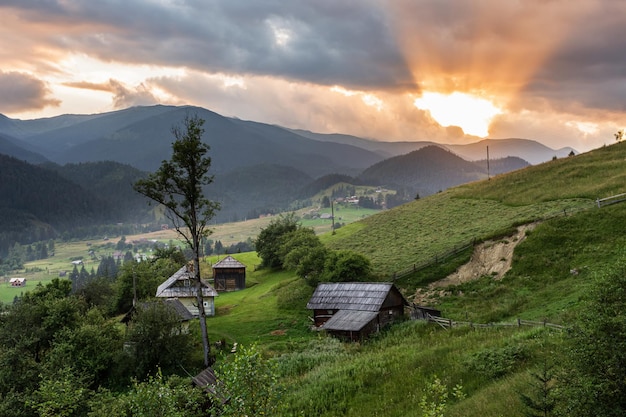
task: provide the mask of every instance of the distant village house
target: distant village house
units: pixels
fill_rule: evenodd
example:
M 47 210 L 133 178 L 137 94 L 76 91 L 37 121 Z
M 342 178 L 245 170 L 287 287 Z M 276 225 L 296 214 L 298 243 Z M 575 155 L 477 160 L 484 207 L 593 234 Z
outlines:
M 24 287 L 26 284 L 26 279 L 24 278 L 11 278 L 10 281 L 10 285 L 13 287 Z

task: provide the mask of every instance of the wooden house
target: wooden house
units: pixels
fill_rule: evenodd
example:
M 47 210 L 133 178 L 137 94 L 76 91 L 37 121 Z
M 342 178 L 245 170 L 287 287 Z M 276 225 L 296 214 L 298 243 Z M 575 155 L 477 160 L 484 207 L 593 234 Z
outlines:
M 307 304 L 307 308 L 313 311 L 313 319 L 316 327 L 325 330 L 334 335 L 351 340 L 360 340 L 377 331 L 396 320 L 401 319 L 404 315 L 405 306 L 410 305 L 393 283 L 357 283 L 320 283 Z
M 187 267 L 188 266 L 184 266 L 165 281 L 157 288 L 156 297 L 168 299 L 178 299 L 194 317 L 198 317 L 199 313 L 196 296 L 196 289 L 194 281 Z M 209 284 L 201 280 L 205 314 L 209 316 L 215 315 L 215 310 L 214 297 L 219 296 L 216 290 Z
M 14 287 L 24 287 L 26 284 L 26 278 L 11 278 L 10 281 L 10 285 Z
M 235 291 L 245 289 L 246 266 L 229 255 L 212 266 L 213 272 L 214 286 L 217 291 Z

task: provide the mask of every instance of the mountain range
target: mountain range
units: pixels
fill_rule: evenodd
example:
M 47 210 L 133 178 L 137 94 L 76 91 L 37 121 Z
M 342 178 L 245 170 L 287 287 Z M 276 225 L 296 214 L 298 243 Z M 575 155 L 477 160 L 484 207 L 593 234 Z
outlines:
M 207 197 L 221 202 L 223 208 L 216 216 L 216 221 L 230 221 L 260 213 L 284 210 L 296 200 L 312 197 L 315 180 L 335 174 L 355 184 L 379 185 L 425 196 L 459 184 L 575 153 L 571 148 L 551 149 L 535 141 L 524 139 L 485 140 L 467 145 L 443 145 L 428 141 L 412 142 L 386 142 L 340 134 L 322 134 L 223 116 L 204 108 L 155 105 L 92 115 L 68 115 L 30 120 L 11 119 L 0 114 L 0 153 L 16 160 L 0 159 L 0 182 L 11 181 L 6 175 L 5 167 L 20 162 L 20 176 L 30 176 L 28 165 L 55 172 L 49 178 L 62 178 L 81 189 L 82 195 L 106 208 L 109 220 L 135 221 L 146 212 L 147 202 L 132 191 L 132 183 L 148 172 L 156 171 L 162 161 L 171 158 L 172 128 L 180 125 L 186 116 L 195 115 L 205 120 L 203 140 L 210 146 L 211 172 L 215 179 L 207 190 Z M 30 189 L 21 193 L 39 193 L 49 199 L 55 199 L 34 180 L 28 182 Z M 17 210 L 7 191 L 0 208 L 7 210 Z M 25 203 L 18 208 L 41 220 Z M 33 175 L 38 178 L 41 174 L 33 168 Z M 104 221 L 106 216 L 98 215 L 97 220 Z M 60 191 L 57 195 L 70 195 Z

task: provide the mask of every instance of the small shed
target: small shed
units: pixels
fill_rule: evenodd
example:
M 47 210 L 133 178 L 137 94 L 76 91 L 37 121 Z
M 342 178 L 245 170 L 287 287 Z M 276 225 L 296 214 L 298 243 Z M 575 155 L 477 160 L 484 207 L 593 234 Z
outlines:
M 313 310 L 313 320 L 317 328 L 325 330 L 334 335 L 351 340 L 360 340 L 378 331 L 383 327 L 395 321 L 404 317 L 404 310 L 409 304 L 394 284 L 390 283 L 366 283 L 355 282 L 351 283 L 320 283 L 307 304 L 308 309 Z
M 187 266 L 183 266 L 175 273 L 165 281 L 157 288 L 156 297 L 168 299 L 178 299 L 194 317 L 199 317 L 199 311 L 197 302 L 195 285 L 193 278 L 188 269 Z M 214 297 L 218 296 L 217 291 L 209 284 L 201 280 L 202 291 L 205 313 L 208 317 L 215 315 L 215 308 Z
M 431 317 L 441 317 L 441 311 L 431 307 L 425 306 L 413 305 L 411 312 L 411 318 L 415 320 L 427 320 Z
M 26 284 L 26 278 L 19 278 L 15 277 L 17 278 L 11 278 L 10 281 L 10 285 L 13 287 L 24 287 Z
M 232 257 L 229 255 L 213 265 L 213 276 L 215 289 L 218 291 L 234 291 L 241 290 L 246 288 L 245 280 L 246 276 L 246 266 L 242 263 Z

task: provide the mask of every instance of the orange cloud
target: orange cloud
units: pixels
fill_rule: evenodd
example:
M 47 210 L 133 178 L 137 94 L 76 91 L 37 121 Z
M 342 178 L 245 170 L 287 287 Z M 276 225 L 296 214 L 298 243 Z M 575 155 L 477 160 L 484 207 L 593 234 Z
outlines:
M 398 43 L 421 89 L 448 94 L 456 91 L 496 97 L 499 106 L 505 105 L 522 88 L 584 15 L 586 10 L 593 6 L 591 2 L 580 0 L 569 1 L 567 7 L 557 1 L 529 0 L 524 2 L 459 0 L 454 2 L 437 0 L 401 0 L 390 2 L 390 15 Z

